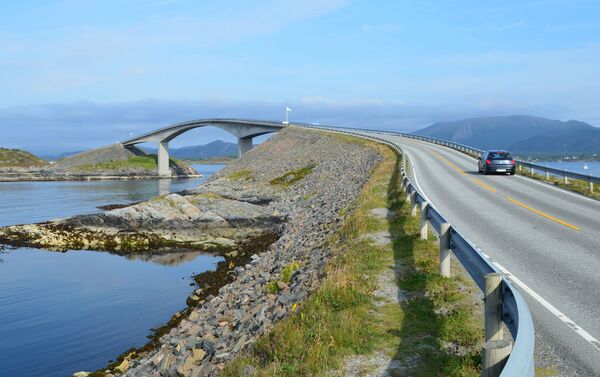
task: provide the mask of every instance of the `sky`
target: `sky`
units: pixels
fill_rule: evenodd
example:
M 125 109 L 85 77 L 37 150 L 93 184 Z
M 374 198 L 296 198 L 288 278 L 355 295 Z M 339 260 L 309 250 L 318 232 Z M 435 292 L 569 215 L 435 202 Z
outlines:
M 273 120 L 282 120 L 286 105 L 292 108 L 291 121 L 410 131 L 438 122 L 478 116 L 525 114 L 564 120 L 578 119 L 600 127 L 600 1 L 557 0 L 517 1 L 287 0 L 283 1 L 103 0 L 22 0 L 0 2 L 0 147 L 17 147 L 40 153 L 80 150 L 107 144 L 177 122 L 210 117 L 232 117 Z M 173 146 L 205 144 L 217 138 L 233 141 L 233 137 L 217 129 L 201 129 L 188 132 L 172 142 Z

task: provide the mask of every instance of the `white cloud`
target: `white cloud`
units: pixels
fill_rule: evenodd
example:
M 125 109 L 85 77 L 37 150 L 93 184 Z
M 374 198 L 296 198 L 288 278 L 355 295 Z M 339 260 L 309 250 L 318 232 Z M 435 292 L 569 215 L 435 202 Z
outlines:
M 74 150 L 100 146 L 130 137 L 130 133 L 136 135 L 171 124 L 194 119 L 213 118 L 240 118 L 274 120 L 282 120 L 284 107 L 289 105 L 295 110 L 291 115 L 292 121 L 309 122 L 352 127 L 412 131 L 439 121 L 454 120 L 477 116 L 527 114 L 561 118 L 561 109 L 551 106 L 525 106 L 515 103 L 500 103 L 485 101 L 472 104 L 455 104 L 422 105 L 393 101 L 367 100 L 340 101 L 313 97 L 286 102 L 280 101 L 233 101 L 217 99 L 170 101 L 151 99 L 137 101 L 104 103 L 85 101 L 13 107 L 0 109 L 0 128 L 2 132 L 2 147 L 19 147 L 34 151 L 52 152 Z M 201 143 L 195 138 L 182 136 L 175 141 L 180 145 Z M 216 137 L 223 138 L 223 134 L 208 130 L 202 132 L 206 138 L 201 142 L 207 142 Z
M 72 26 L 47 30 L 41 25 L 39 30 L 32 30 L 25 34 L 0 32 L 0 78 L 6 91 L 10 91 L 12 96 L 0 97 L 5 102 L 17 98 L 21 100 L 45 98 L 97 88 L 114 83 L 117 87 L 123 80 L 133 84 L 137 75 L 152 79 L 187 65 L 186 59 L 193 57 L 194 64 L 201 66 L 204 60 L 215 60 L 206 49 L 217 47 L 222 48 L 244 42 L 288 28 L 336 10 L 348 4 L 348 0 L 272 0 L 265 2 L 240 3 L 240 9 L 232 7 L 218 14 L 205 12 L 202 7 L 183 16 L 167 13 L 163 14 L 160 8 L 171 4 L 162 2 L 154 3 L 157 11 L 141 19 L 132 18 L 128 23 L 107 24 L 99 23 L 76 27 Z

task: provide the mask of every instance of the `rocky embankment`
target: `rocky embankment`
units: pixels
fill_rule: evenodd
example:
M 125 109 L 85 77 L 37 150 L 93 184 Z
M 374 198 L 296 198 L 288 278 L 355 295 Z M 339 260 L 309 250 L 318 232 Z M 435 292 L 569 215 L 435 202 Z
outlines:
M 370 176 L 370 171 L 383 159 L 375 149 L 367 145 L 321 132 L 288 128 L 234 162 L 194 190 L 166 196 L 132 206 L 95 215 L 79 216 L 57 222 L 0 229 L 0 238 L 14 238 L 40 246 L 49 244 L 70 248 L 69 234 L 78 234 L 77 239 L 88 239 L 87 249 L 98 238 L 108 237 L 114 246 L 116 236 L 140 234 L 174 242 L 193 248 L 195 242 L 212 242 L 222 245 L 236 242 L 236 231 L 245 236 L 267 232 L 276 232 L 278 237 L 268 248 L 249 253 L 243 264 L 231 270 L 226 284 L 208 294 L 202 285 L 187 299 L 191 307 L 177 315 L 178 319 L 148 347 L 124 354 L 117 362 L 93 375 L 118 376 L 213 376 L 237 354 L 251 347 L 258 337 L 269 332 L 274 323 L 290 314 L 318 285 L 331 251 L 324 243 L 344 220 L 344 209 L 351 205 Z
M 22 164 L 18 165 L 0 164 L 0 181 L 46 181 L 79 180 L 126 179 L 157 178 L 156 156 L 150 155 L 135 147 L 126 148 L 122 145 L 117 143 L 112 145 L 80 153 L 60 160 L 51 164 L 34 165 L 26 166 Z M 172 175 L 181 177 L 198 176 L 197 172 L 190 166 L 180 161 L 171 160 L 170 165 Z

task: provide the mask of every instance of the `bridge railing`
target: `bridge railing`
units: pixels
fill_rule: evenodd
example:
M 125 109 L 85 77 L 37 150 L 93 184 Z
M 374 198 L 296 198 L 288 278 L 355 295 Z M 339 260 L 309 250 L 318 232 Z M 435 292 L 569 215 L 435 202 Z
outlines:
M 407 158 L 400 145 L 373 134 L 384 132 L 369 130 L 344 129 L 306 125 L 299 126 L 352 135 L 376 141 L 387 145 L 403 156 L 401 172 L 402 184 L 411 205 L 411 214 L 416 215 L 416 206 L 421 205 L 421 230 L 424 226 L 427 233 L 427 222 L 445 242 L 440 242 L 440 271 L 443 276 L 449 276 L 449 266 L 445 267 L 441 264 L 449 263 L 449 259 L 443 257 L 445 247 L 449 248 L 486 297 L 486 314 L 485 339 L 483 361 L 483 375 L 488 376 L 517 377 L 533 377 L 535 372 L 534 355 L 535 337 L 532 317 L 523 297 L 506 275 L 501 272 L 475 245 L 460 233 L 424 195 L 413 182 L 408 171 Z M 501 326 L 494 322 L 503 321 L 510 332 L 514 341 L 511 351 L 507 341 L 503 340 Z M 469 147 L 456 144 L 451 147 L 462 147 L 466 153 L 476 153 L 481 151 Z M 490 284 L 495 276 L 499 278 L 497 287 Z M 409 133 L 406 137 L 417 138 Z

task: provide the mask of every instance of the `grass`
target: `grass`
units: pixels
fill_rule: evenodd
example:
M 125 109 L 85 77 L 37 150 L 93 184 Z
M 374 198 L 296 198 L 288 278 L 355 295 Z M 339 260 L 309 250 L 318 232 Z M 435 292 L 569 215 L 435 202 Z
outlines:
M 17 149 L 12 149 L 0 148 L 0 167 L 39 167 L 48 165 L 49 164 L 45 161 L 28 152 Z
M 253 178 L 252 171 L 247 169 L 243 169 L 245 170 L 241 170 L 231 173 L 228 178 L 232 180 L 250 180 Z
M 221 372 L 221 376 L 303 376 L 342 375 L 344 360 L 354 355 L 367 355 L 375 351 L 383 352 L 409 366 L 407 374 L 429 376 L 475 376 L 480 374 L 480 348 L 483 335 L 480 322 L 473 312 L 473 297 L 465 291 L 472 288 L 461 278 L 450 279 L 441 277 L 437 272 L 437 246 L 434 240 L 420 240 L 418 234 L 418 221 L 409 215 L 399 187 L 399 164 L 395 154 L 385 147 L 376 145 L 386 158 L 372 173 L 372 177 L 349 214 L 343 226 L 328 242 L 335 255 L 326 267 L 326 275 L 318 289 L 303 303 L 293 304 L 296 310 L 292 316 L 277 323 L 269 334 L 259 339 L 252 350 L 236 358 Z M 414 298 L 401 304 L 389 303 L 376 307 L 373 293 L 378 286 L 377 277 L 389 267 L 402 269 L 398 285 Z M 383 246 L 376 245 L 364 237 L 368 233 L 387 230 L 395 237 L 394 243 Z M 372 216 L 371 209 L 386 207 L 394 214 L 391 219 L 380 219 Z M 464 351 L 460 355 L 445 351 L 449 344 Z M 459 285 L 466 289 L 459 291 Z
M 532 178 L 538 180 L 543 181 L 568 190 L 576 192 L 589 197 L 595 198 L 600 200 L 600 185 L 596 184 L 594 187 L 594 192 L 590 192 L 589 187 L 589 183 L 586 181 L 577 180 L 570 178 L 568 179 L 568 183 L 565 184 L 562 178 L 551 176 L 547 180 L 544 175 L 536 173 L 531 173 L 529 168 L 524 167 L 520 172 L 517 168 L 517 174 Z
M 368 145 L 372 143 L 372 142 L 366 139 L 361 138 L 350 135 L 334 133 L 332 134 L 330 133 L 329 135 L 342 141 L 353 144 Z M 315 131 L 318 132 L 324 132 L 322 131 Z
M 158 164 L 156 155 L 147 155 L 145 156 L 134 156 L 130 157 L 126 160 L 118 160 L 95 164 L 82 165 L 75 168 L 76 170 L 89 172 L 89 171 L 112 170 L 128 169 L 151 170 L 157 169 Z M 181 162 L 174 159 L 170 159 L 168 164 L 173 165 L 182 164 Z
M 270 184 L 275 186 L 288 187 L 301 180 L 311 173 L 315 165 L 311 164 L 302 168 L 287 172 L 287 173 L 270 181 Z

